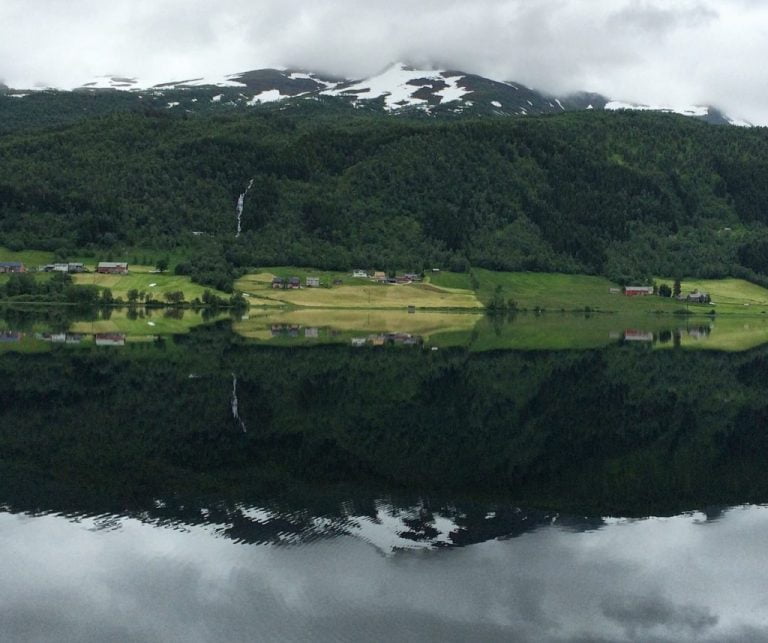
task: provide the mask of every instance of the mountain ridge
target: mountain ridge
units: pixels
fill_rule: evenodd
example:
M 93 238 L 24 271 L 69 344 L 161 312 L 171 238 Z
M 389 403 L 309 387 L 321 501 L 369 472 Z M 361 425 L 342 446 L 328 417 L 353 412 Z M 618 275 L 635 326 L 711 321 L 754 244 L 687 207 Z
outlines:
M 566 111 L 630 109 L 677 113 L 716 124 L 751 125 L 745 121 L 730 117 L 715 107 L 706 105 L 672 106 L 631 103 L 592 92 L 576 92 L 559 96 L 536 90 L 514 81 L 493 79 L 454 69 L 428 69 L 397 62 L 390 65 L 379 73 L 362 79 L 351 79 L 299 68 L 264 68 L 231 74 L 158 82 L 143 82 L 137 77 L 118 75 L 102 76 L 76 87 L 47 89 L 81 92 L 111 90 L 150 95 L 156 99 L 168 96 L 167 109 L 200 110 L 199 97 L 189 96 L 190 90 L 216 92 L 208 98 L 221 106 L 246 108 L 269 103 L 338 98 L 356 107 L 372 107 L 391 114 L 419 112 L 432 116 L 451 114 L 510 116 L 522 116 L 548 114 Z M 23 98 L 36 90 L 0 88 L 8 96 Z

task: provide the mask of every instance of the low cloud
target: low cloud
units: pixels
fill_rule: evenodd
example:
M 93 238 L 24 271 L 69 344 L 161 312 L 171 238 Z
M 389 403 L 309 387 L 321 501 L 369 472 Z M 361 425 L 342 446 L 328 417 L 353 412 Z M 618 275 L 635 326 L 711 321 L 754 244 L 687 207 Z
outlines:
M 768 87 L 759 62 L 768 52 L 764 31 L 768 26 L 768 6 L 754 0 L 682 0 L 673 4 L 659 0 L 476 0 L 472 3 L 444 0 L 407 1 L 335 0 L 315 4 L 306 0 L 220 0 L 214 4 L 203 0 L 118 0 L 107 3 L 95 0 L 4 0 L 0 5 L 0 74 L 11 86 L 77 86 L 100 74 L 135 75 L 155 82 L 216 73 L 228 73 L 269 66 L 295 66 L 357 77 L 371 75 L 394 60 L 456 68 L 500 79 L 515 80 L 551 92 L 594 90 L 614 98 L 658 104 L 712 103 L 737 116 L 768 124 Z

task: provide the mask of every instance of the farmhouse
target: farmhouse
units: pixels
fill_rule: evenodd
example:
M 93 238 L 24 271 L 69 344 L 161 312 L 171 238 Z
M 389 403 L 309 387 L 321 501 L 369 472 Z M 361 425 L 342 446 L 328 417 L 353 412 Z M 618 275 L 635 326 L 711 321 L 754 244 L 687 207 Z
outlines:
M 99 262 L 97 266 L 97 272 L 103 274 L 128 274 L 128 264 L 125 262 Z
M 352 276 L 356 278 L 366 278 L 369 276 L 368 275 L 367 271 L 363 270 L 355 269 L 357 270 L 353 270 Z
M 696 290 L 688 294 L 686 298 L 688 302 L 701 303 L 710 303 L 711 299 L 709 294 L 705 292 L 700 292 Z
M 405 273 L 404 276 L 407 280 L 414 281 L 420 281 L 423 279 L 422 278 L 421 274 L 417 273 Z
M 27 271 L 23 263 L 19 262 L 0 262 L 0 273 L 22 273 Z
M 280 277 L 274 277 L 272 281 L 271 287 L 274 289 L 284 289 L 285 287 L 285 279 L 284 279 Z
M 290 289 L 300 289 L 300 279 L 297 277 L 291 277 L 288 281 L 287 287 Z
M 385 272 L 381 271 L 375 271 L 373 274 L 373 278 L 375 281 L 382 282 L 386 282 L 387 280 L 387 276 Z
M 319 287 L 320 285 L 320 279 L 321 278 L 317 277 L 308 276 L 306 279 L 306 286 L 309 287 Z
M 650 286 L 626 286 L 624 289 L 624 294 L 627 296 L 643 296 L 652 295 L 654 292 L 654 288 Z

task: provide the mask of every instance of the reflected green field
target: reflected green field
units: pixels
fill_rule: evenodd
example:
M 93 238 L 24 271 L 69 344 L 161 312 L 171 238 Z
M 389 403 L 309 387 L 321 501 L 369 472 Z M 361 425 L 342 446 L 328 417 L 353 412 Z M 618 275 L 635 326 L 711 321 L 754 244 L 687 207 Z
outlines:
M 233 330 L 242 336 L 255 341 L 285 345 L 311 345 L 321 343 L 351 343 L 380 334 L 408 333 L 419 337 L 425 345 L 441 348 L 462 347 L 474 351 L 517 350 L 584 350 L 620 343 L 657 349 L 674 348 L 697 350 L 743 351 L 768 343 L 768 321 L 761 318 L 692 316 L 555 313 L 522 313 L 510 318 L 497 318 L 473 314 L 385 311 L 311 310 L 302 309 L 280 312 L 263 311 L 233 323 Z
M 212 313 L 188 309 L 124 309 L 95 310 L 87 319 L 43 317 L 40 308 L 21 324 L 12 316 L 0 317 L 0 352 L 38 352 L 47 350 L 52 343 L 80 344 L 91 342 L 96 335 L 120 334 L 125 342 L 150 341 L 156 337 L 188 334 L 195 329 L 223 321 L 230 321 L 233 333 L 247 341 L 280 346 L 312 346 L 324 344 L 343 344 L 356 346 L 394 344 L 432 348 L 461 348 L 475 352 L 512 350 L 537 351 L 594 349 L 619 344 L 652 350 L 680 349 L 685 350 L 746 351 L 768 343 L 768 320 L 761 317 L 645 314 L 638 315 L 589 313 L 520 313 L 510 317 L 493 317 L 471 312 L 372 310 L 301 308 L 295 309 L 253 309 L 234 317 L 228 312 Z

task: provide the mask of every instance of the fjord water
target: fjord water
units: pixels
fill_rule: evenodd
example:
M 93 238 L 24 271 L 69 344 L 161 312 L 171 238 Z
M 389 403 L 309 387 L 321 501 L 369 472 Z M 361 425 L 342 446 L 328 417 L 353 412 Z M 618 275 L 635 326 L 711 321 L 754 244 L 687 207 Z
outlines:
M 361 323 L 250 319 L 195 326 L 176 336 L 119 334 L 93 319 L 94 335 L 71 319 L 6 318 L 0 352 L 0 566 L 0 639 L 17 641 L 174 640 L 739 640 L 766 636 L 762 594 L 768 527 L 768 432 L 768 349 L 753 340 L 759 321 L 732 321 L 730 338 L 718 322 L 522 317 L 506 322 L 454 320 L 444 333 L 425 319 Z

